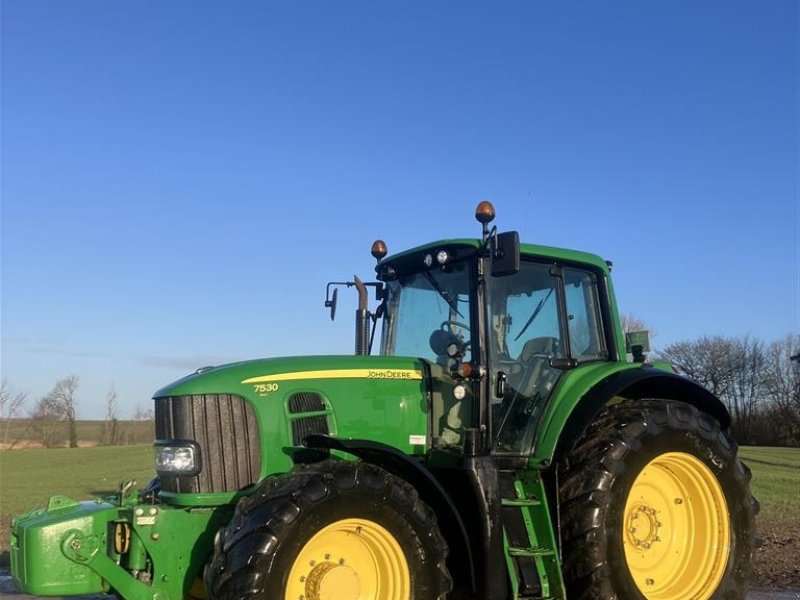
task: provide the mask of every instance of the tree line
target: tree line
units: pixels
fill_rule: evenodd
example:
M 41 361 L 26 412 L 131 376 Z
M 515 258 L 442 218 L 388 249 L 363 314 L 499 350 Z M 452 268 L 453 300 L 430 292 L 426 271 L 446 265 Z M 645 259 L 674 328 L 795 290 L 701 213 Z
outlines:
M 669 362 L 681 372 L 701 384 L 724 402 L 732 416 L 732 433 L 740 444 L 800 446 L 800 335 L 788 335 L 782 339 L 769 342 L 748 335 L 743 337 L 704 336 L 694 340 L 673 343 L 657 353 L 659 357 Z
M 24 440 L 36 441 L 46 448 L 60 447 L 66 445 L 72 448 L 78 447 L 79 440 L 78 421 L 78 392 L 81 381 L 74 374 L 57 381 L 49 392 L 29 405 L 28 393 L 15 391 L 5 378 L 0 385 L 0 448 L 12 448 Z M 121 420 L 117 391 L 112 387 L 106 395 L 106 414 L 102 424 L 102 431 L 95 434 L 88 440 L 103 445 L 122 445 L 148 443 L 153 439 L 153 410 L 136 407 L 131 420 Z

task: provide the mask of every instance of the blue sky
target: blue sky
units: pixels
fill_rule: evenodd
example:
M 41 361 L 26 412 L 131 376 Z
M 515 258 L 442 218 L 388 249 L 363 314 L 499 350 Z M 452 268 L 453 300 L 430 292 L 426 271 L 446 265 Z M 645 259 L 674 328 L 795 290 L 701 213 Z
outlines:
M 162 385 L 208 363 L 264 356 L 351 352 L 353 296 L 342 294 L 337 322 L 331 323 L 322 305 L 325 282 L 372 274 L 371 241 L 381 236 L 393 251 L 442 237 L 477 236 L 479 229 L 472 216 L 476 202 L 487 197 L 497 206 L 499 229 L 518 229 L 524 241 L 590 250 L 614 261 L 619 304 L 657 329 L 656 347 L 705 334 L 752 335 L 769 340 L 800 330 L 798 106 L 799 4 L 793 0 L 710 2 L 264 2 L 73 2 L 4 0 L 2 4 L 1 262 L 2 376 L 35 399 L 69 373 L 81 377 L 79 416 L 101 418 L 107 389 L 117 388 L 125 417 Z

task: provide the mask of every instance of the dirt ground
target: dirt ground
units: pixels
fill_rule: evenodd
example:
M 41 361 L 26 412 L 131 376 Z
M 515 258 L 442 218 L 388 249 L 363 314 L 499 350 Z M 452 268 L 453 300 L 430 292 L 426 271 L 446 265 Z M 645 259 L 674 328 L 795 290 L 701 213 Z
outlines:
M 758 526 L 761 539 L 761 546 L 755 553 L 753 565 L 753 587 L 769 589 L 800 589 L 800 523 L 794 520 L 786 522 L 759 522 Z

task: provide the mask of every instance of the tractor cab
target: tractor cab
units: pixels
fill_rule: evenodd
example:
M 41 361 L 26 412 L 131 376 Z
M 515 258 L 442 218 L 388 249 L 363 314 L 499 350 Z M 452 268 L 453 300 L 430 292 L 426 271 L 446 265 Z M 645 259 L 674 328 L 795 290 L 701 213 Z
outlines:
M 433 377 L 433 434 L 436 446 L 460 446 L 466 429 L 480 430 L 484 449 L 500 454 L 531 455 L 540 417 L 562 374 L 586 363 L 609 360 L 616 356 L 615 326 L 611 316 L 606 263 L 597 256 L 530 245 L 520 246 L 516 232 L 500 234 L 487 228 L 495 213 L 490 203 L 482 202 L 475 214 L 484 226 L 482 239 L 452 240 L 430 244 L 385 258 L 385 244 L 375 242 L 382 249 L 376 269 L 382 301 L 375 314 L 382 324 L 381 355 L 425 358 L 438 376 Z

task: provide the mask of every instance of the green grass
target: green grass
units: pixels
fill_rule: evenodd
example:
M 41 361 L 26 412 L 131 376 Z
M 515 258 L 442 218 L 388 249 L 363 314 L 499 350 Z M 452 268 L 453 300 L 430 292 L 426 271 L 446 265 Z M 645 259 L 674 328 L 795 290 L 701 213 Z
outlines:
M 783 518 L 800 519 L 800 448 L 750 447 L 741 447 L 740 457 L 754 473 L 750 488 L 761 505 L 761 518 L 770 520 Z
M 12 450 L 0 452 L 0 553 L 8 550 L 8 536 L 10 519 L 14 516 L 33 508 L 45 506 L 48 498 L 55 493 L 67 495 L 77 500 L 82 500 L 105 496 L 115 492 L 123 479 L 136 479 L 142 487 L 154 476 L 152 445 L 132 446 Z

